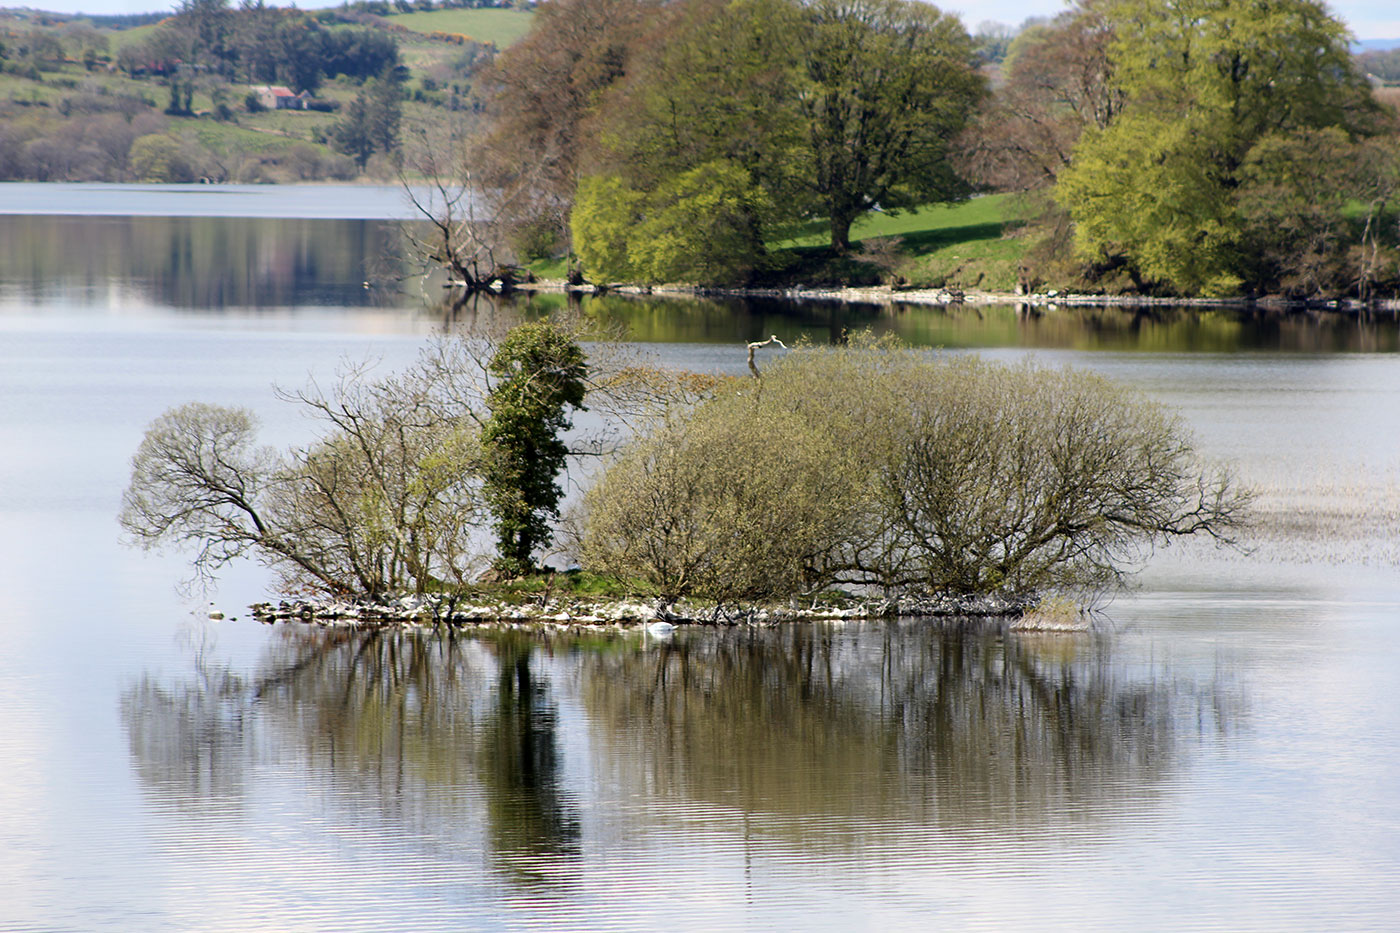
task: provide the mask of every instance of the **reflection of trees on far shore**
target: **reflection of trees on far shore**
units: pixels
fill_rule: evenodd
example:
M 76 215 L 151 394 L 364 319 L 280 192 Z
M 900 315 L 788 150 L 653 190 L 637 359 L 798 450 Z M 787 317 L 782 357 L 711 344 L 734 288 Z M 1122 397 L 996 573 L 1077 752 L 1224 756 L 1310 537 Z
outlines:
M 185 309 L 268 308 L 329 305 L 351 307 L 372 305 L 387 298 L 402 302 L 398 281 L 405 272 L 404 246 L 398 224 L 391 221 L 180 217 L 91 217 L 39 216 L 6 218 L 0 225 L 0 280 L 40 300 L 78 290 L 94 290 L 102 296 L 118 286 L 159 305 Z
M 280 627 L 256 673 L 243 677 L 198 666 L 191 677 L 167 683 L 144 677 L 122 697 L 122 710 L 135 766 L 153 801 L 197 814 L 244 806 L 261 778 L 299 768 L 298 781 L 353 818 L 385 820 L 430 844 L 478 852 L 509 882 L 530 889 L 571 873 L 558 869 L 581 856 L 586 838 L 579 802 L 587 796 L 649 800 L 655 805 L 614 818 L 652 820 L 695 804 L 778 818 L 800 841 L 815 842 L 819 826 L 842 825 L 851 839 L 887 831 L 891 823 L 957 830 L 1025 827 L 1087 817 L 1151 795 L 1197 746 L 1239 726 L 1244 704 L 1236 687 L 1218 675 L 1198 681 L 1159 663 L 1116 658 L 1110 642 L 1083 638 L 1032 641 L 911 624 L 687 631 L 673 641 L 642 645 L 637 635 L 551 634 L 514 630 L 439 635 Z M 561 690 L 577 697 L 586 715 L 575 733 L 561 727 Z M 569 786 L 569 775 L 588 775 L 588 786 Z
M 588 315 L 627 327 L 634 340 L 663 342 L 738 343 L 777 334 L 785 339 L 805 335 L 816 342 L 834 342 L 847 333 L 867 328 L 895 334 L 914 346 L 951 348 L 968 347 L 1029 347 L 1089 350 L 1113 349 L 1158 352 L 1227 352 L 1243 350 L 1277 350 L 1291 352 L 1380 352 L 1400 350 L 1400 335 L 1387 315 L 1370 318 L 1324 311 L 1218 308 L 1179 305 L 1125 306 L 1062 305 L 1051 310 L 1041 306 L 1002 304 L 888 304 L 771 298 L 640 296 L 623 294 L 584 297 L 580 305 Z

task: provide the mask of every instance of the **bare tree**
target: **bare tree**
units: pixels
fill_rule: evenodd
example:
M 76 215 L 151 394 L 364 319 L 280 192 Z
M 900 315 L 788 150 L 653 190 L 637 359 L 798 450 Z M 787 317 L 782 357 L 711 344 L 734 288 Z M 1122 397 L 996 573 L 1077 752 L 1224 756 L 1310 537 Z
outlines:
M 400 182 L 417 216 L 417 223 L 404 225 L 405 236 L 422 264 L 422 272 L 440 268 L 448 274 L 449 284 L 469 295 L 493 287 L 510 288 L 517 276 L 506 241 L 506 233 L 515 204 L 511 192 L 487 184 L 479 166 L 482 160 L 480 137 L 470 138 L 459 132 L 431 133 L 420 126 L 409 133 L 405 162 L 413 173 L 400 169 Z
M 340 595 L 380 596 L 401 591 L 425 592 L 442 584 L 465 582 L 477 568 L 473 534 L 486 516 L 479 496 L 477 427 L 460 371 L 441 365 L 443 357 L 425 354 L 417 366 L 400 376 L 372 379 L 367 367 L 346 368 L 330 394 L 313 385 L 281 396 L 305 406 L 325 427 L 317 442 L 281 454 L 254 444 L 255 420 L 244 410 L 195 403 L 170 410 L 153 422 L 133 459 L 132 479 L 123 500 L 120 522 L 136 543 L 148 549 L 168 544 L 195 548 L 195 578 L 206 580 L 229 561 L 252 553 L 280 571 L 287 586 Z
M 1030 26 L 1013 42 L 1004 67 L 1005 80 L 988 101 L 973 127 L 964 134 L 959 152 L 960 168 L 979 182 L 1002 189 L 1029 191 L 1049 187 L 1070 160 L 1072 150 L 1085 128 L 1105 128 L 1124 105 L 1124 92 L 1114 84 L 1108 52 L 1114 34 L 1098 0 L 1086 0 L 1048 23 Z
M 246 410 L 193 403 L 167 411 L 152 423 L 136 453 L 119 521 L 136 544 L 148 549 L 169 545 L 194 549 L 195 580 L 208 582 L 219 568 L 239 557 L 254 556 L 281 572 L 286 587 L 342 596 L 380 596 L 460 589 L 488 565 L 490 515 L 482 486 L 488 468 L 480 437 L 489 415 L 487 401 L 504 376 L 491 362 L 509 331 L 503 323 L 480 333 L 433 342 L 407 372 L 380 376 L 366 363 L 344 366 L 333 385 L 278 391 L 279 398 L 305 409 L 321 429 L 315 441 L 280 452 L 256 445 L 256 419 Z M 565 453 L 571 462 L 613 451 L 629 433 L 679 402 L 700 397 L 716 380 L 672 374 L 638 360 L 634 353 L 606 341 L 589 344 L 584 386 L 590 405 L 611 417 L 603 428 L 569 437 Z M 553 324 L 570 342 L 597 335 L 583 320 L 566 318 Z

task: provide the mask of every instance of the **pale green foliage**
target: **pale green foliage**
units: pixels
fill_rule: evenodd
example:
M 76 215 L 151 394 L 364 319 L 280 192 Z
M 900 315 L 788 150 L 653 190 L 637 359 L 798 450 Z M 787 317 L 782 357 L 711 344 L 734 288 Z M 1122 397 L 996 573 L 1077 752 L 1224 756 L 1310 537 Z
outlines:
M 1123 113 L 1105 129 L 1086 131 L 1075 149 L 1071 166 L 1060 174 L 1055 195 L 1075 219 L 1078 249 L 1089 259 L 1124 257 L 1144 279 L 1163 283 L 1182 293 L 1222 294 L 1239 290 L 1248 274 L 1252 248 L 1234 200 L 1241 169 L 1252 147 L 1266 135 L 1332 127 L 1364 132 L 1375 108 L 1349 57 L 1346 28 L 1315 0 L 1284 0 L 1266 4 L 1240 0 L 1115 0 L 1103 8 L 1116 36 L 1110 50 L 1114 81 L 1128 97 Z
M 636 229 L 629 246 L 629 257 L 638 279 L 647 282 L 684 282 L 702 284 L 746 281 L 763 249 L 758 239 L 756 218 L 768 203 L 761 193 L 752 187 L 744 170 L 724 162 L 709 162 L 685 172 L 661 184 L 648 199 L 647 217 Z
M 1158 407 L 1101 378 L 1080 372 L 989 363 L 970 357 L 931 359 L 886 345 L 859 344 L 849 348 L 805 348 L 770 367 L 758 384 L 700 405 L 693 415 L 636 442 L 590 493 L 582 553 L 586 566 L 645 582 L 665 597 L 696 595 L 720 600 L 790 597 L 837 583 L 878 587 L 886 592 L 1028 593 L 1052 589 L 1094 589 L 1115 583 L 1145 548 L 1173 536 L 1200 533 L 1223 537 L 1238 524 L 1244 501 L 1227 474 L 1202 468 L 1181 425 Z
M 582 180 L 579 185 L 571 218 L 572 236 L 578 256 L 594 281 L 604 283 L 634 280 L 634 268 L 629 256 L 629 244 L 638 224 L 644 196 L 628 187 L 621 178 L 613 176 L 593 176 Z
M 1075 221 L 1075 239 L 1080 251 L 1094 260 L 1124 255 L 1143 279 L 1168 283 L 1181 294 L 1229 295 L 1240 290 L 1242 225 L 1215 160 L 1213 141 L 1196 120 L 1167 120 L 1133 111 L 1123 115 L 1106 130 L 1086 129 L 1069 168 L 1060 174 L 1055 194 Z
M 573 218 L 573 237 L 586 270 L 598 281 L 624 281 L 650 283 L 679 282 L 702 284 L 745 281 L 763 252 L 757 234 L 757 217 L 767 202 L 742 169 L 722 161 L 703 164 L 665 181 L 649 194 L 630 190 L 619 177 L 594 177 L 581 183 Z
M 132 141 L 128 157 L 131 174 L 139 181 L 154 183 L 185 183 L 195 181 L 196 169 L 188 147 L 179 140 L 165 134 L 147 134 Z

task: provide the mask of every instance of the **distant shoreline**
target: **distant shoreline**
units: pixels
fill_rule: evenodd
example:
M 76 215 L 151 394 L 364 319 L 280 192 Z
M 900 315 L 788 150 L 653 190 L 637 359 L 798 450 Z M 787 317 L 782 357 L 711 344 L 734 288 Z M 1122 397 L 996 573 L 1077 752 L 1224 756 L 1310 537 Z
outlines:
M 1367 303 L 1354 299 L 1308 301 L 1269 296 L 1258 298 L 1218 298 L 1075 294 L 1052 291 L 1026 294 L 952 289 L 903 289 L 886 286 L 861 287 L 811 285 L 792 288 L 728 288 L 670 285 L 648 287 L 625 285 L 617 286 L 571 285 L 561 280 L 543 280 L 514 286 L 519 291 L 564 292 L 583 294 L 612 294 L 636 297 L 763 298 L 891 305 L 900 304 L 929 305 L 1023 305 L 1049 309 L 1061 306 L 1112 306 L 1122 308 L 1184 306 L 1223 309 L 1283 311 L 1321 311 L 1351 314 L 1378 312 L 1389 314 L 1400 313 L 1400 298 L 1386 298 Z

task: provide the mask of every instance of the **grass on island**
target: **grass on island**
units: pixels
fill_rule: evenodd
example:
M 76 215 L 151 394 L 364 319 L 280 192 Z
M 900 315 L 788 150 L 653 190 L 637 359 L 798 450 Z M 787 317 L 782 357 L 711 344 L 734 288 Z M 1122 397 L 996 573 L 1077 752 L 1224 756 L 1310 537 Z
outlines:
M 556 572 L 546 571 L 508 580 L 478 583 L 456 590 L 455 594 L 469 602 L 474 601 L 500 605 L 521 605 L 549 599 L 569 597 L 587 600 L 618 600 L 645 596 L 645 588 L 624 583 L 611 576 L 596 574 L 578 569 Z
M 392 15 L 384 18 L 390 23 L 423 33 L 439 32 L 461 34 L 475 40 L 493 42 L 500 50 L 515 43 L 528 32 L 533 16 L 532 12 L 504 9 L 481 8 L 477 9 L 448 9 Z

